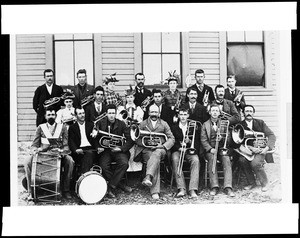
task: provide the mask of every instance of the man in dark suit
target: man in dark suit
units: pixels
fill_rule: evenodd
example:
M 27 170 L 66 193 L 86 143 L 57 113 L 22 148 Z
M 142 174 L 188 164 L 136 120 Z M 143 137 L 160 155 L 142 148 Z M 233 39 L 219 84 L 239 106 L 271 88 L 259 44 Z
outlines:
M 94 90 L 94 95 L 95 101 L 92 103 L 91 103 L 85 107 L 85 113 L 86 115 L 85 120 L 87 121 L 94 122 L 97 117 L 106 112 L 106 105 L 104 102 L 104 90 L 102 86 L 97 86 Z
M 132 140 L 131 140 L 129 128 L 127 128 L 124 122 L 116 118 L 116 113 L 117 109 L 115 104 L 109 104 L 107 107 L 107 116 L 98 122 L 96 126 L 98 130 L 98 134 L 96 138 L 99 147 L 103 147 L 104 150 L 98 157 L 99 164 L 102 169 L 103 176 L 108 182 L 108 187 L 107 196 L 110 198 L 115 198 L 115 191 L 117 187 L 121 188 L 124 192 L 131 192 L 132 190 L 130 187 L 125 185 L 121 180 L 125 174 L 128 167 L 128 162 L 130 155 L 129 150 L 134 144 Z M 113 137 L 123 138 L 123 144 L 117 143 L 116 145 L 110 146 L 107 145 L 109 136 L 100 132 L 105 132 L 110 134 Z M 116 167 L 114 171 L 112 170 L 111 165 L 112 160 L 116 162 Z M 99 144 L 99 140 L 103 137 L 107 138 L 103 142 L 103 144 Z
M 229 75 L 227 78 L 227 82 L 228 88 L 225 89 L 225 93 L 224 98 L 228 100 L 233 101 L 238 111 L 239 113 L 245 105 L 246 104 L 244 96 L 242 92 L 237 88 L 236 87 L 236 82 L 235 75 Z
M 266 155 L 270 155 L 270 160 L 266 162 L 273 162 L 272 154 L 267 154 L 268 151 L 274 149 L 276 138 L 272 130 L 268 127 L 264 121 L 259 119 L 253 118 L 255 112 L 255 108 L 251 105 L 245 105 L 243 111 L 245 119 L 240 124 L 247 130 L 251 130 L 256 132 L 260 132 L 264 133 L 264 136 L 268 138 L 267 142 L 265 147 L 261 147 L 255 145 L 255 141 L 247 147 L 251 150 L 246 152 L 244 144 L 237 150 L 245 152 L 240 154 L 239 161 L 242 168 L 245 173 L 247 180 L 249 184 L 243 189 L 249 190 L 256 187 L 256 180 L 254 174 L 259 181 L 261 186 L 261 190 L 264 192 L 269 189 L 269 184 L 267 176 L 263 166 L 266 159 Z
M 75 108 L 75 114 L 78 121 L 69 127 L 68 135 L 69 141 L 68 140 L 69 147 L 72 153 L 72 157 L 74 158 L 76 164 L 79 164 L 80 168 L 79 174 L 82 174 L 90 170 L 94 163 L 96 144 L 95 139 L 90 136 L 92 132 L 94 124 L 91 122 L 85 120 L 85 113 L 84 109 L 80 108 Z
M 46 122 L 44 115 L 45 115 L 44 103 L 45 101 L 51 99 L 49 98 L 60 97 L 63 93 L 63 88 L 59 86 L 54 83 L 54 73 L 52 69 L 45 69 L 44 74 L 45 84 L 42 85 L 38 87 L 35 91 L 33 99 L 33 108 L 37 114 L 36 121 L 36 126 L 38 126 L 41 124 Z M 57 112 L 60 108 L 62 104 L 60 102 L 53 105 L 55 111 Z
M 151 91 L 144 87 L 145 79 L 145 77 L 143 73 L 137 73 L 135 76 L 136 85 L 135 90 L 135 98 L 134 102 L 136 106 L 141 106 L 142 102 L 148 97 L 151 97 L 152 95 Z
M 219 105 L 221 109 L 221 116 L 223 111 L 226 114 L 222 116 L 229 120 L 230 125 L 238 124 L 237 123 L 241 121 L 240 115 L 237 110 L 233 102 L 224 98 L 225 90 L 223 85 L 218 85 L 215 87 L 216 99 L 213 103 L 215 103 Z M 226 115 L 227 113 L 227 117 Z
M 171 109 L 171 108 L 162 103 L 163 99 L 162 91 L 159 89 L 153 89 L 152 94 L 153 94 L 154 102 L 153 104 L 157 105 L 159 109 L 160 113 L 159 117 L 166 122 L 167 122 L 170 127 L 171 127 L 173 123 L 173 119 L 174 113 Z M 146 120 L 149 116 L 149 112 L 150 104 L 146 109 L 146 111 L 144 115 L 144 120 Z
M 204 83 L 205 75 L 204 71 L 201 69 L 197 69 L 195 72 L 195 77 L 196 83 L 189 87 L 195 89 L 197 92 L 197 102 L 201 104 L 202 105 L 206 106 L 210 103 L 215 100 L 215 97 L 212 88 Z M 208 100 L 204 102 L 204 96 L 205 94 L 208 95 Z M 187 94 L 185 100 L 187 103 L 188 101 Z
M 78 84 L 74 86 L 73 91 L 73 92 L 75 96 L 74 103 L 74 107 L 81 107 L 81 100 L 88 96 L 92 95 L 94 87 L 91 85 L 87 84 L 87 73 L 85 69 L 79 69 L 77 73 Z

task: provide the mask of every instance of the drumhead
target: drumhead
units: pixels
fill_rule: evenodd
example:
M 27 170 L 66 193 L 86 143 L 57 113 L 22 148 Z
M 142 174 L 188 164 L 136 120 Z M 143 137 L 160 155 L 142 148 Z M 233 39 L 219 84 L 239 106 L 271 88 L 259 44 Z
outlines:
M 82 201 L 88 204 L 94 204 L 101 201 L 101 200 L 105 195 L 107 191 L 107 183 L 105 179 L 98 173 L 97 172 L 91 173 L 92 172 L 88 172 L 81 176 L 83 176 L 83 177 L 79 179 L 76 185 L 77 185 L 77 194 Z

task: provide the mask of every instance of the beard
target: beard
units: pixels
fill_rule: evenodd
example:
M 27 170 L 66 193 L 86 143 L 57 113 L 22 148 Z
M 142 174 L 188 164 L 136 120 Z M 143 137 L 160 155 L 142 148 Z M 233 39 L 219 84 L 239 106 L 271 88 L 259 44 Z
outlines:
M 144 83 L 142 82 L 140 82 L 136 85 L 141 88 L 144 86 Z
M 54 118 L 50 118 L 46 121 L 51 125 L 53 125 L 55 123 L 55 119 Z

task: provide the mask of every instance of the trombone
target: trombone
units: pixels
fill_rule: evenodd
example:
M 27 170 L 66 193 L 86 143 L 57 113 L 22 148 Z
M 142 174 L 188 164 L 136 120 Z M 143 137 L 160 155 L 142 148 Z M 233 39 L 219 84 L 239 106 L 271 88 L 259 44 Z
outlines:
M 186 134 L 185 134 L 181 143 L 182 145 L 179 159 L 179 163 L 177 169 L 177 175 L 180 176 L 182 172 L 182 170 L 184 158 L 186 154 L 191 155 L 195 155 L 197 151 L 194 146 L 194 144 L 196 132 L 199 128 L 199 124 L 201 128 L 201 124 L 202 125 L 200 121 L 190 120 L 192 119 L 187 119 L 187 123 L 188 123 Z M 192 137 L 191 143 L 190 147 L 187 147 L 187 145 L 186 140 L 190 137 Z M 190 128 L 193 128 L 193 132 L 192 135 L 189 135 Z

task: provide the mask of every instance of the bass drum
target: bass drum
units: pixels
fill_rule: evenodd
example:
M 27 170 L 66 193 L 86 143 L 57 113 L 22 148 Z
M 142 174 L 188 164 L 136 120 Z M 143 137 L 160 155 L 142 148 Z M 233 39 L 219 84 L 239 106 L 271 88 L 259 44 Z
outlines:
M 85 173 L 80 176 L 76 183 L 75 190 L 75 191 L 77 195 L 84 203 L 89 204 L 95 204 L 101 201 L 106 194 L 107 190 L 107 184 L 106 180 L 102 177 L 101 173 L 102 169 L 98 166 L 93 166 L 90 171 L 89 171 Z M 96 171 L 96 168 L 100 169 L 100 171 Z
M 32 162 L 31 184 L 32 190 L 32 196 L 35 202 L 60 202 L 61 195 L 60 190 L 60 180 L 61 160 L 61 156 L 56 153 L 44 152 L 40 152 L 34 156 Z

